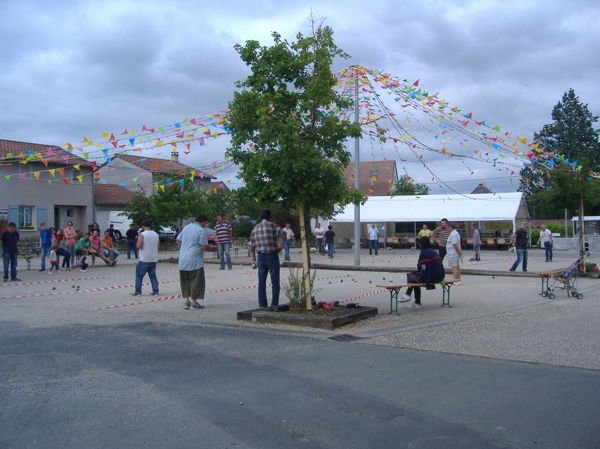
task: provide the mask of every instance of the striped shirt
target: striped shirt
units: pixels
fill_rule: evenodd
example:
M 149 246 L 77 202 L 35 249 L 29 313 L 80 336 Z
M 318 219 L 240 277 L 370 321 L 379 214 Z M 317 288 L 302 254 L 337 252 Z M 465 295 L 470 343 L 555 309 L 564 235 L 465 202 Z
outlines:
M 441 228 L 443 227 L 439 226 L 435 228 L 433 232 L 433 236 L 440 241 L 439 245 L 444 246 L 446 246 L 447 241 L 450 234 L 450 230 L 446 227 L 447 228 Z
M 256 225 L 252 231 L 249 248 L 250 254 L 254 254 L 254 252 L 273 252 L 278 250 L 278 238 L 279 236 L 283 237 L 281 228 L 275 224 L 265 219 L 263 219 L 260 223 Z
M 231 241 L 230 237 L 232 229 L 229 223 L 225 221 L 216 224 L 214 229 L 216 234 L 217 242 L 220 243 L 228 243 Z

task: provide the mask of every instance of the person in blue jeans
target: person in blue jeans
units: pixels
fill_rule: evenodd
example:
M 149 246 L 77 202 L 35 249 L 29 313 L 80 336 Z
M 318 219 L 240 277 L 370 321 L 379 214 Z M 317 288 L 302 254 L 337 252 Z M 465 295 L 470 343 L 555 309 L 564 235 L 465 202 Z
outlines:
M 41 269 L 38 271 L 42 272 L 46 270 L 45 261 L 46 263 L 46 256 L 49 255 L 52 245 L 52 232 L 49 228 L 48 230 L 45 222 L 40 224 L 40 232 L 39 230 L 40 237 L 40 245 Z
M 272 289 L 272 293 L 271 308 L 276 309 L 279 303 L 280 285 L 280 266 L 278 254 L 281 248 L 279 245 L 279 240 L 284 238 L 281 228 L 271 221 L 271 211 L 268 209 L 263 209 L 260 216 L 261 221 L 254 227 L 251 233 L 249 248 L 249 253 L 253 266 L 256 266 L 257 259 L 255 254 L 258 254 L 258 300 L 260 308 L 268 308 L 266 288 L 266 283 L 267 275 L 270 274 Z
M 4 282 L 7 282 L 9 278 L 9 267 L 10 269 L 10 277 L 11 281 L 21 281 L 17 276 L 17 266 L 18 244 L 20 236 L 16 229 L 16 224 L 11 221 L 8 225 L 8 229 L 3 232 L 0 238 L 3 250 L 3 264 L 4 274 L 3 278 Z
M 377 254 L 378 256 L 378 248 L 379 244 L 378 239 L 379 231 L 376 226 L 375 224 L 372 224 L 370 228 L 368 229 L 369 239 L 369 253 L 371 256 L 374 250 L 376 256 Z
M 131 259 L 131 252 L 133 251 L 135 258 L 138 259 L 138 250 L 136 244 L 137 244 L 138 232 L 134 224 L 130 224 L 130 228 L 126 231 L 126 245 L 127 259 Z
M 517 259 L 514 263 L 510 269 L 510 271 L 515 271 L 522 261 L 522 268 L 523 272 L 527 272 L 528 254 L 528 232 L 529 226 L 525 224 L 511 236 L 511 241 L 516 250 L 517 255 Z
M 325 232 L 324 236 L 325 242 L 327 246 L 328 254 L 329 259 L 333 259 L 334 255 L 334 246 L 336 233 L 333 230 L 332 225 L 328 225 L 328 231 Z
M 146 272 L 150 279 L 152 291 L 152 295 L 159 296 L 159 285 L 156 274 L 156 267 L 158 260 L 159 237 L 157 233 L 151 230 L 149 221 L 143 221 L 142 226 L 143 232 L 139 234 L 137 241 L 137 247 L 139 251 L 139 260 L 136 266 L 135 281 L 135 291 L 130 295 L 135 296 L 142 296 L 142 283 Z
M 286 261 L 290 261 L 290 249 L 291 245 L 294 241 L 294 234 L 290 223 L 286 223 L 285 227 L 283 230 L 284 236 L 285 234 L 284 248 L 285 252 L 284 257 Z

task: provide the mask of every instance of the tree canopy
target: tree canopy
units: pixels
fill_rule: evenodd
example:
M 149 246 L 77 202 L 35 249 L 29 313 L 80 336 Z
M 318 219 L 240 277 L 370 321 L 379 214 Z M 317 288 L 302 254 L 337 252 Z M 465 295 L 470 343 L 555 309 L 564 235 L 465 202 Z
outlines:
M 393 195 L 429 195 L 429 187 L 425 184 L 415 183 L 414 179 L 407 174 L 400 176 L 391 193 Z
M 600 165 L 600 131 L 594 128 L 594 124 L 599 118 L 590 112 L 587 104 L 582 104 L 573 89 L 569 89 L 552 111 L 552 123 L 544 125 L 540 131 L 534 134 L 534 139 L 541 147 L 545 147 L 552 157 L 548 161 L 541 162 L 533 158 L 531 163 L 526 165 L 520 172 L 521 182 L 519 190 L 523 191 L 527 197 L 532 215 L 538 218 L 549 218 L 555 216 L 562 216 L 563 209 L 568 209 L 572 212 L 579 209 L 579 200 L 583 199 L 588 208 L 593 208 L 597 203 L 599 181 L 591 176 L 592 172 L 598 172 Z
M 201 190 L 191 182 L 171 182 L 165 185 L 161 183 L 161 188 L 148 197 L 141 191 L 136 194 L 133 199 L 126 207 L 124 214 L 138 226 L 144 220 L 149 220 L 154 227 L 165 226 L 177 226 L 181 228 L 183 221 L 193 217 L 200 213 L 204 213 L 209 217 L 213 217 L 216 210 L 215 202 L 208 199 L 212 196 L 207 192 Z
M 335 207 L 362 200 L 362 194 L 342 183 L 343 169 L 350 161 L 350 155 L 345 148 L 346 139 L 360 135 L 360 126 L 339 118 L 337 110 L 350 107 L 350 103 L 333 89 L 337 81 L 330 68 L 335 58 L 347 56 L 335 45 L 331 28 L 319 25 L 310 36 L 297 35 L 295 42 L 288 42 L 276 32 L 272 33 L 274 45 L 264 46 L 253 40 L 234 47 L 241 58 L 251 68 L 251 74 L 244 80 L 236 83 L 236 89 L 225 121 L 232 134 L 228 156 L 240 166 L 240 176 L 253 196 L 261 203 L 276 203 L 291 211 L 301 205 L 322 216 L 332 216 Z

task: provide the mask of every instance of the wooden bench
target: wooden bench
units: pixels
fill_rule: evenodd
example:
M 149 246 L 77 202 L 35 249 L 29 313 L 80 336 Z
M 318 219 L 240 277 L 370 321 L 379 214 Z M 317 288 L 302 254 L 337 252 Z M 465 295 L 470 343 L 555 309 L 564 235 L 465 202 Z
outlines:
M 390 294 L 390 310 L 389 314 L 395 314 L 400 315 L 398 308 L 399 302 L 406 302 L 399 299 L 399 295 L 403 288 L 416 287 L 426 287 L 426 283 L 408 283 L 400 285 L 377 285 L 377 287 L 385 288 Z M 450 280 L 445 280 L 437 283 L 433 283 L 433 285 L 441 285 L 442 289 L 442 307 L 446 306 L 450 308 L 452 307 L 450 303 L 450 290 L 456 281 Z M 394 305 L 394 300 L 395 302 L 395 308 Z
M 39 242 L 35 241 L 27 241 L 25 242 L 19 243 L 18 248 L 19 251 L 18 256 L 26 260 L 27 266 L 27 270 L 31 270 L 31 263 L 32 259 L 39 256 L 40 254 Z
M 541 290 L 540 295 L 544 297 L 548 297 L 549 282 L 552 278 L 565 272 L 567 270 L 563 269 L 558 269 L 541 272 L 538 272 L 538 276 L 540 276 L 541 280 Z

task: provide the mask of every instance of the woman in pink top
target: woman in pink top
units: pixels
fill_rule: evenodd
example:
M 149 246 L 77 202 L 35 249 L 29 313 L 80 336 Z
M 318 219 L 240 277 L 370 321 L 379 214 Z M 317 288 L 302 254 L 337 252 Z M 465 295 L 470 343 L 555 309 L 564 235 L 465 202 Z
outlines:
M 73 226 L 73 222 L 69 221 L 66 228 L 63 231 L 64 236 L 67 249 L 71 256 L 71 265 L 74 266 L 75 264 L 75 247 L 77 234 Z

